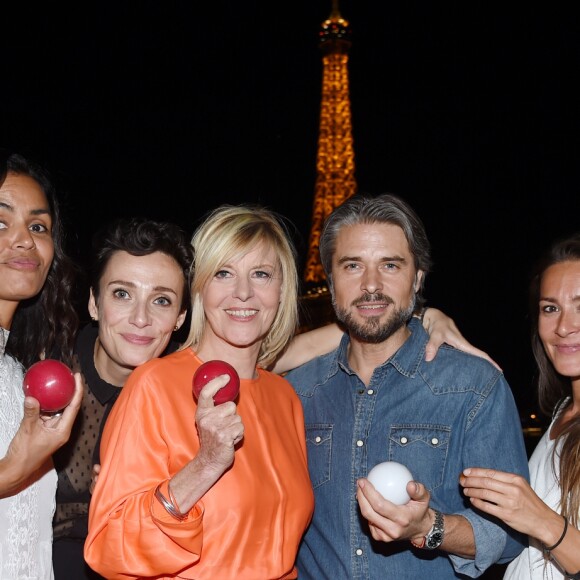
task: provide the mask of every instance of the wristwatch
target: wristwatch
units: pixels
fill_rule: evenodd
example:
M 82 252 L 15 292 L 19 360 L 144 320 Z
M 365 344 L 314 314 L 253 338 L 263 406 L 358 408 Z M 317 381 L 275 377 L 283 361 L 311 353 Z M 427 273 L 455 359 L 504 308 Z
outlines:
M 444 537 L 444 516 L 440 511 L 433 509 L 435 517 L 434 523 L 431 529 L 423 538 L 421 543 L 410 541 L 416 548 L 422 548 L 432 550 L 437 548 L 442 544 Z

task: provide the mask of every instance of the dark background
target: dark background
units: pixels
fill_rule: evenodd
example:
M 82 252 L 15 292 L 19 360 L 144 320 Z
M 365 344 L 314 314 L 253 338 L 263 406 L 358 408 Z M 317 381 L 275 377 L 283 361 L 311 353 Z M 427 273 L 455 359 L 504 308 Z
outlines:
M 314 188 L 316 147 L 322 71 L 318 39 L 319 24 L 330 14 L 331 0 L 305 0 L 298 2 L 158 2 L 42 3 L 3 7 L 0 36 L 3 64 L 0 80 L 0 145 L 40 156 L 54 171 L 66 200 L 72 241 L 80 260 L 85 259 L 90 237 L 98 225 L 118 215 L 142 215 L 175 221 L 191 233 L 203 214 L 220 203 L 259 202 L 287 216 L 296 225 L 296 242 L 303 259 L 307 248 Z M 526 289 L 531 262 L 555 237 L 580 229 L 578 88 L 580 31 L 575 13 L 556 6 L 485 2 L 453 7 L 433 2 L 340 1 L 340 9 L 354 31 L 349 68 L 357 182 L 360 191 L 376 194 L 388 191 L 404 196 L 421 214 L 432 242 L 435 268 L 427 279 L 428 302 L 450 314 L 468 339 L 491 354 L 504 369 L 521 409 L 533 407 L 532 364 L 528 338 Z

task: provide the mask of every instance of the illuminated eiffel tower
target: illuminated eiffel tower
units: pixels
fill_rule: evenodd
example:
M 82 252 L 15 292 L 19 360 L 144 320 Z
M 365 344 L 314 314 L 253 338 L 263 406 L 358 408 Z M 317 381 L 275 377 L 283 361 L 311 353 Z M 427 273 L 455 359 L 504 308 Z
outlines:
M 331 13 L 328 19 L 323 21 L 319 33 L 323 67 L 322 91 L 316 167 L 317 171 L 309 245 L 304 275 L 306 292 L 303 298 L 308 299 L 328 298 L 326 279 L 319 255 L 319 242 L 323 223 L 330 213 L 346 199 L 356 193 L 355 167 L 349 90 L 348 55 L 351 44 L 351 31 L 349 22 L 341 16 L 338 6 L 338 0 L 333 0 Z M 321 318 L 328 318 L 329 311 L 327 307 L 324 314 L 315 316 L 310 326 L 315 326 L 323 322 Z

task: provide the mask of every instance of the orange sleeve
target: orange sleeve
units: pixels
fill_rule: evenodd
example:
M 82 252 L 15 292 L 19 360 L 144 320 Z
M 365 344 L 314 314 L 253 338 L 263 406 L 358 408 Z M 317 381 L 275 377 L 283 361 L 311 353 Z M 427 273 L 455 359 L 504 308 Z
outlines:
M 163 573 L 174 574 L 196 562 L 201 551 L 203 510 L 201 503 L 192 510 L 186 520 L 179 522 L 168 513 L 154 496 L 154 491 L 158 484 L 170 478 L 170 444 L 163 439 L 164 427 L 162 414 L 158 412 L 160 402 L 157 396 L 155 374 L 149 376 L 139 369 L 128 380 L 108 419 L 104 430 L 101 448 L 102 467 L 95 491 L 90 503 L 89 532 L 85 545 L 85 559 L 94 570 L 109 579 L 157 576 L 159 572 L 159 555 L 163 554 Z M 161 489 L 167 496 L 167 483 Z M 147 466 L 145 474 L 142 466 Z

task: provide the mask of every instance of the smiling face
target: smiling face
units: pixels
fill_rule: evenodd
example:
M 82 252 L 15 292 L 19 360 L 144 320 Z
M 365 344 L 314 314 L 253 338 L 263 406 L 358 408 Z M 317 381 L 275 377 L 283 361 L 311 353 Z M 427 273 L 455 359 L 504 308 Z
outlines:
M 163 353 L 176 326 L 182 326 L 186 312 L 180 312 L 183 288 L 183 272 L 178 263 L 168 255 L 158 252 L 143 256 L 134 256 L 124 251 L 117 251 L 112 255 L 99 282 L 99 299 L 97 305 L 92 290 L 89 300 L 89 313 L 99 322 L 99 337 L 95 353 L 95 362 L 100 376 L 112 384 L 121 386 L 130 372 L 137 366 Z
M 204 287 L 202 297 L 207 322 L 198 350 L 199 355 L 206 359 L 210 356 L 218 356 L 225 349 L 244 349 L 255 362 L 262 341 L 270 329 L 280 305 L 282 282 L 279 263 L 272 248 L 261 242 L 255 248 L 243 255 L 231 259 L 221 266 L 215 275 Z
M 414 297 L 423 273 L 417 272 L 403 231 L 399 226 L 381 223 L 367 223 L 341 227 L 336 240 L 336 248 L 332 261 L 333 302 L 338 318 L 346 327 L 353 338 L 366 342 L 379 343 L 384 341 L 404 326 L 414 309 Z
M 8 173 L 4 182 L 0 187 L 0 299 L 2 303 L 2 316 L 0 322 L 8 328 L 19 301 L 33 297 L 40 292 L 45 281 L 54 256 L 54 246 L 51 232 L 52 220 L 47 199 L 43 191 L 37 182 L 28 176 Z
M 559 373 L 580 382 L 580 261 L 564 261 L 551 266 L 543 273 L 540 289 L 538 328 L 539 335 L 547 355 Z

